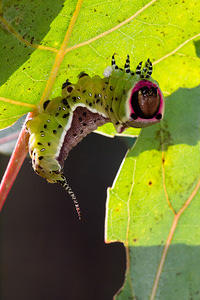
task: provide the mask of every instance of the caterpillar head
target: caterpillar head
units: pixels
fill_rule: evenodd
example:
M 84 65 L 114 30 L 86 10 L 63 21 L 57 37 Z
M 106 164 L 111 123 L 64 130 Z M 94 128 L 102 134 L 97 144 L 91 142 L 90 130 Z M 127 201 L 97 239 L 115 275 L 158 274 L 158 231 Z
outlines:
M 113 54 L 112 61 L 112 71 L 107 68 L 104 72 L 104 76 L 108 74 L 110 70 L 110 76 L 112 72 L 113 77 L 114 75 L 120 72 L 123 73 L 123 77 L 125 81 L 123 88 L 123 94 L 121 103 L 118 112 L 119 120 L 125 125 L 118 129 L 119 132 L 124 130 L 127 127 L 138 127 L 142 128 L 159 122 L 163 118 L 164 112 L 164 98 L 157 81 L 151 78 L 152 70 L 152 64 L 148 58 L 142 70 L 142 61 L 138 65 L 135 72 L 130 71 L 130 65 L 129 56 L 127 56 L 126 62 L 123 70 L 118 68 L 115 62 L 114 56 Z
M 122 101 L 120 108 L 123 112 L 124 109 L 123 104 L 125 105 L 126 114 L 123 121 L 130 127 L 145 127 L 159 122 L 163 118 L 164 112 L 164 98 L 158 84 L 155 80 L 150 79 L 148 80 L 142 79 L 135 84 L 124 96 L 124 101 Z

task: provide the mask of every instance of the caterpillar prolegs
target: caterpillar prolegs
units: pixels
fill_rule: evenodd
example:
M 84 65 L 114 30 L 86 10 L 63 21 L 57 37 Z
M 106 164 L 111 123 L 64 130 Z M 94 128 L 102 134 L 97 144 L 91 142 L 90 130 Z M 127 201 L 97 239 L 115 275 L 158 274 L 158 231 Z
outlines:
M 111 65 L 104 70 L 104 78 L 101 78 L 97 75 L 91 78 L 85 72 L 81 72 L 78 77 L 78 81 L 75 85 L 67 80 L 62 87 L 62 97 L 58 97 L 51 100 L 48 100 L 38 107 L 33 118 L 27 121 L 26 127 L 30 135 L 29 142 L 29 152 L 32 159 L 32 164 L 36 173 L 45 178 L 51 183 L 60 183 L 68 192 L 74 201 L 79 218 L 81 218 L 79 206 L 75 195 L 69 186 L 65 177 L 62 171 L 64 164 L 70 150 L 88 134 L 104 124 L 108 122 L 112 122 L 117 132 L 122 133 L 127 127 L 144 127 L 158 123 L 163 118 L 164 110 L 164 98 L 157 82 L 151 78 L 152 70 L 152 65 L 149 58 L 142 69 L 142 61 L 138 65 L 135 72 L 130 71 L 130 65 L 129 54 L 123 70 L 116 65 L 115 59 L 113 54 Z

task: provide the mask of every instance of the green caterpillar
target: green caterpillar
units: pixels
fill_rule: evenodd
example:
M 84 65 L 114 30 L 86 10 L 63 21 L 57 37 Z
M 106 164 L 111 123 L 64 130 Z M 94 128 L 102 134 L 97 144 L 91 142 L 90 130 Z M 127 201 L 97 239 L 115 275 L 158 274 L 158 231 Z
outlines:
M 148 58 L 142 70 L 142 61 L 137 67 L 135 73 L 130 70 L 129 54 L 127 57 L 124 69 L 118 68 L 113 54 L 112 59 L 112 64 L 104 70 L 104 78 L 101 78 L 97 75 L 91 78 L 84 72 L 80 72 L 77 84 L 71 84 L 68 79 L 62 86 L 62 96 L 45 102 L 39 106 L 33 118 L 27 121 L 26 127 L 30 135 L 29 142 L 29 152 L 32 159 L 33 167 L 36 173 L 45 178 L 51 183 L 59 183 L 68 191 L 74 202 L 79 218 L 81 218 L 79 206 L 75 195 L 69 186 L 62 171 L 64 165 L 64 161 L 67 157 L 70 150 L 88 134 L 107 122 L 112 122 L 117 132 L 122 133 L 127 127 L 145 127 L 157 123 L 163 118 L 164 110 L 164 98 L 157 82 L 151 78 L 152 70 L 152 64 Z

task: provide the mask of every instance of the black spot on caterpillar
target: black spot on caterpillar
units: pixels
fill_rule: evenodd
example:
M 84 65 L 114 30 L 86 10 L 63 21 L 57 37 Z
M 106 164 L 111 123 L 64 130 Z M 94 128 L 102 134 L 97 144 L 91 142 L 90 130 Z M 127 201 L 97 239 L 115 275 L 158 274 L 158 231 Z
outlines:
M 81 217 L 80 210 L 75 194 L 69 186 L 62 170 L 64 162 L 68 155 L 70 150 L 88 134 L 104 124 L 108 122 L 112 122 L 117 132 L 122 133 L 127 127 L 144 127 L 158 123 L 163 118 L 164 110 L 164 98 L 157 82 L 151 77 L 152 71 L 152 64 L 148 58 L 142 70 L 142 62 L 139 63 L 135 72 L 130 70 L 129 54 L 127 57 L 124 69 L 118 68 L 113 54 L 111 65 L 104 70 L 104 78 L 101 78 L 97 75 L 91 78 L 85 72 L 81 72 L 77 83 L 73 84 L 67 79 L 62 86 L 62 97 L 58 97 L 44 102 L 38 109 L 33 118 L 27 121 L 26 127 L 30 135 L 29 142 L 29 152 L 32 159 L 32 164 L 36 173 L 45 178 L 49 183 L 59 183 L 68 191 L 74 202 L 80 220 Z

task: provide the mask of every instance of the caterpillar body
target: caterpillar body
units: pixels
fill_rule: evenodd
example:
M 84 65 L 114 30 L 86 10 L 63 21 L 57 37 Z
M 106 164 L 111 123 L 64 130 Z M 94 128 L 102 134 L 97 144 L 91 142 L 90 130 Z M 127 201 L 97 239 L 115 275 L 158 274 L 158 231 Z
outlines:
M 104 70 L 104 78 L 101 78 L 97 75 L 91 78 L 84 72 L 80 72 L 77 84 L 71 84 L 68 79 L 62 86 L 62 97 L 58 97 L 47 101 L 40 105 L 35 113 L 33 118 L 27 121 L 26 128 L 30 134 L 29 143 L 29 152 L 32 159 L 32 164 L 36 173 L 45 178 L 51 183 L 60 183 L 68 192 L 74 201 L 79 218 L 81 218 L 80 209 L 77 200 L 62 171 L 64 162 L 72 148 L 88 134 L 104 124 L 108 122 L 112 122 L 117 132 L 122 133 L 127 127 L 145 127 L 157 123 L 163 118 L 164 110 L 164 98 L 157 82 L 151 78 L 152 70 L 152 64 L 148 58 L 143 69 L 141 61 L 133 73 L 130 69 L 129 54 L 123 70 L 116 65 L 114 56 L 113 54 L 111 65 Z

